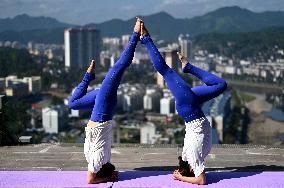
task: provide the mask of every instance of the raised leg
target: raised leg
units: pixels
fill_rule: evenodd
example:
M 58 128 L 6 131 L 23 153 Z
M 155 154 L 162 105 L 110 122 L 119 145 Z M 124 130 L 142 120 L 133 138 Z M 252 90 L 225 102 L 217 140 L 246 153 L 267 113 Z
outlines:
M 166 82 L 168 87 L 171 91 L 176 101 L 176 108 L 180 116 L 182 116 L 186 122 L 205 116 L 201 110 L 196 96 L 192 91 L 190 86 L 173 70 L 166 64 L 163 58 L 154 44 L 149 35 L 143 37 L 141 41 L 146 47 L 149 53 L 153 63 L 154 67 L 163 77 Z
M 87 89 L 90 82 L 94 79 L 95 79 L 95 76 L 87 72 L 84 76 L 82 80 L 76 88 L 72 95 L 69 99 L 68 102 L 68 107 L 72 109 L 78 110 L 79 109 L 92 109 L 95 103 L 95 99 L 98 92 L 98 90 L 94 90 L 87 93 Z
M 195 98 L 194 94 L 191 90 L 191 88 L 175 71 L 168 66 L 153 42 L 149 35 L 148 36 L 144 36 L 142 39 L 142 43 L 145 44 L 146 47 L 150 55 L 154 67 L 163 77 L 166 82 L 168 87 L 171 91 L 175 98 L 177 103 L 194 103 Z
M 93 109 L 91 117 L 91 120 L 97 122 L 103 122 L 112 119 L 112 117 L 113 111 L 116 105 L 117 99 L 117 90 L 119 86 L 122 76 L 125 70 L 131 63 L 134 55 L 135 49 L 136 46 L 139 39 L 139 35 L 137 32 L 133 32 L 127 47 L 123 52 L 120 58 L 119 59 L 109 71 L 106 76 L 102 83 L 101 87 L 97 95 L 94 108 Z
M 227 87 L 226 81 L 223 79 L 213 74 L 192 65 L 193 64 L 187 63 L 185 67 L 183 68 L 183 72 L 192 74 L 204 82 L 207 85 L 201 86 L 197 86 L 192 88 L 192 90 L 198 98 L 199 102 L 202 103 L 207 101 L 216 97 L 225 91 Z

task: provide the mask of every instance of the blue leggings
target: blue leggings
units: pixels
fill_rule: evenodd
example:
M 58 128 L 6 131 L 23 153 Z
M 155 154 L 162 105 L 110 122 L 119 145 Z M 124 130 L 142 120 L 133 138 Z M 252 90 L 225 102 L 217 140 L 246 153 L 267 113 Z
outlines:
M 81 82 L 77 87 L 69 99 L 68 104 L 69 108 L 74 109 L 89 109 L 93 108 L 92 113 L 90 120 L 97 122 L 104 122 L 112 119 L 113 113 L 116 106 L 117 100 L 117 90 L 119 86 L 122 76 L 125 70 L 131 63 L 134 56 L 135 48 L 139 39 L 139 34 L 134 31 L 130 39 L 127 48 L 123 52 L 119 59 L 109 71 L 106 76 L 102 83 L 100 88 L 87 93 L 88 84 L 95 78 L 87 72 Z
M 149 53 L 155 69 L 161 74 L 166 82 L 168 87 L 171 91 L 176 101 L 176 109 L 179 115 L 183 117 L 186 123 L 198 118 L 205 117 L 201 109 L 201 104 L 204 102 L 216 97 L 220 94 L 226 89 L 227 85 L 225 81 L 221 78 L 217 76 L 206 71 L 196 67 L 189 63 L 184 67 L 183 72 L 192 74 L 203 81 L 206 85 L 191 88 L 179 75 L 166 64 L 163 58 L 160 54 L 158 50 L 149 36 L 144 36 L 141 41 L 146 47 Z

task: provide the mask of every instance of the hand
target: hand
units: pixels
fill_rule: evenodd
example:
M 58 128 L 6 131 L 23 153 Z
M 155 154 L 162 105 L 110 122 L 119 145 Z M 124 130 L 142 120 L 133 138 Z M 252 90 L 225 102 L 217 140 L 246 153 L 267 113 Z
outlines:
M 144 22 L 142 21 L 141 20 L 141 24 L 140 27 L 141 25 L 140 34 L 140 38 L 141 40 L 144 36 L 149 35 L 149 33 L 145 26 Z
M 138 17 L 136 17 L 136 22 L 134 28 L 134 32 L 140 33 L 141 31 L 141 26 L 140 26 L 142 21 L 143 20 Z
M 95 68 L 95 60 L 92 60 L 90 65 L 87 70 L 88 73 L 91 74 L 94 72 Z
M 186 61 L 187 61 L 187 57 L 182 54 L 183 53 L 177 52 L 178 57 L 181 62 Z
M 176 180 L 180 180 L 182 176 L 178 170 L 175 170 L 173 173 L 173 178 Z
M 178 57 L 180 61 L 182 63 L 182 67 L 183 69 L 184 65 L 185 67 L 188 62 L 187 57 L 182 54 L 179 52 L 177 52 Z

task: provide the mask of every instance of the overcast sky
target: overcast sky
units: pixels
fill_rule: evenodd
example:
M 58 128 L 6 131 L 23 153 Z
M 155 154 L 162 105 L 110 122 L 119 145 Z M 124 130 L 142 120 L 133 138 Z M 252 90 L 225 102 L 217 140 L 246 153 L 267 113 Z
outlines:
M 34 16 L 46 16 L 55 18 L 60 21 L 75 24 L 100 23 L 115 18 L 117 18 L 125 20 L 133 17 L 137 15 L 148 15 L 162 11 L 166 11 L 176 18 L 190 18 L 196 16 L 201 15 L 221 7 L 236 5 L 257 12 L 272 10 L 273 11 L 284 10 L 284 0 L 0 0 L 0 18 L 14 17 L 14 16 L 25 13 Z

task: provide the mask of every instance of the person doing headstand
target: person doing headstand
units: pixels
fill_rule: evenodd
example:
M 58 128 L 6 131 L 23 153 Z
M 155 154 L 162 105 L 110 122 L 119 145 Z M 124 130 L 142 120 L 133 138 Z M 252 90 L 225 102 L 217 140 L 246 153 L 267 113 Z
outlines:
M 211 130 L 211 126 L 201 109 L 201 104 L 216 97 L 226 90 L 227 85 L 225 81 L 221 78 L 197 67 L 196 67 L 189 63 L 186 57 L 179 53 L 177 54 L 182 64 L 183 72 L 191 74 L 203 81 L 206 85 L 193 87 L 188 84 L 172 69 L 165 63 L 165 61 L 154 44 L 142 20 L 141 25 L 141 43 L 144 44 L 148 51 L 154 67 L 163 77 L 167 85 L 174 97 L 176 102 L 176 109 L 179 115 L 184 119 L 186 132 L 184 140 L 184 144 L 182 154 L 179 158 L 180 166 L 179 170 L 175 170 L 173 174 L 174 179 L 192 183 L 195 184 L 206 184 L 206 179 L 204 169 L 204 160 L 211 150 L 211 139 L 212 135 Z M 181 167 L 185 165 L 185 169 Z
M 139 35 L 141 26 L 139 17 L 137 19 L 134 27 L 134 31 L 130 38 L 128 45 L 121 55 L 119 59 L 108 72 L 105 78 L 102 82 L 100 89 L 96 89 L 87 93 L 88 84 L 95 78 L 94 72 L 95 68 L 95 61 L 93 60 L 83 78 L 69 99 L 68 104 L 69 108 L 74 109 L 92 109 L 92 113 L 89 121 L 85 129 L 86 136 L 84 146 L 84 153 L 88 163 L 87 180 L 88 183 L 96 183 L 115 180 L 118 174 L 114 166 L 110 162 L 111 154 L 112 132 L 112 118 L 117 101 L 117 91 L 123 74 L 127 67 L 131 64 L 137 43 L 139 40 L 140 35 Z

